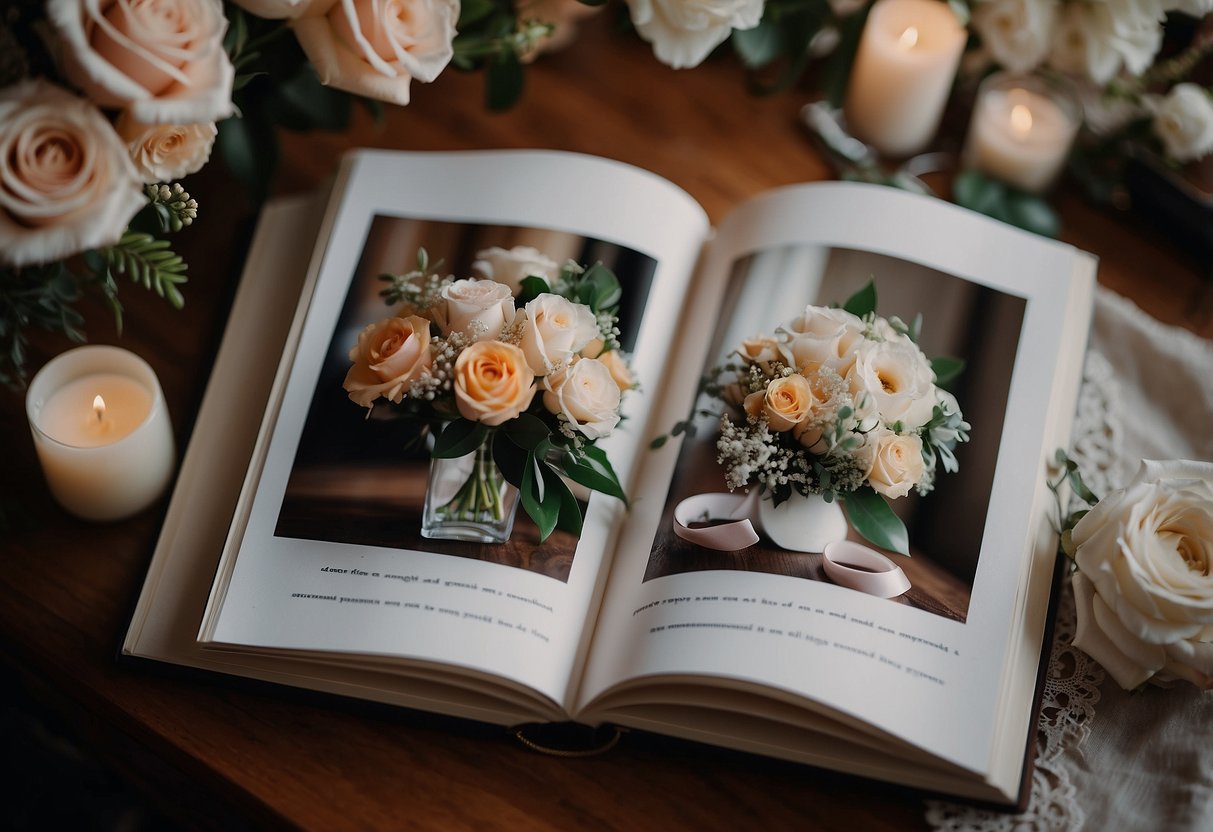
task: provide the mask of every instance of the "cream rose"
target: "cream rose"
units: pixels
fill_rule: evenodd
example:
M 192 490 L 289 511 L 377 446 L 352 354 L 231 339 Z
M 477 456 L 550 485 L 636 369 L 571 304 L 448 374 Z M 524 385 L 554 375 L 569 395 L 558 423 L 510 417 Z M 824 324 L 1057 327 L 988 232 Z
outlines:
M 24 81 L 0 90 L 0 262 L 20 266 L 56 260 L 93 248 L 116 243 L 132 218 L 148 202 L 136 171 L 119 136 L 95 106 L 46 81 Z
M 544 406 L 552 413 L 564 416 L 573 428 L 591 440 L 608 435 L 618 423 L 621 391 L 606 365 L 596 359 L 580 359 L 566 369 L 544 378 Z
M 844 376 L 853 364 L 858 347 L 864 343 L 864 323 L 860 318 L 842 309 L 809 306 L 803 315 L 780 328 L 787 339 L 786 350 L 798 370 L 806 374 L 812 373 L 822 366 L 829 367 Z
M 305 13 L 315 0 L 231 0 L 234 4 L 255 15 L 267 19 L 284 19 L 297 17 Z
M 485 279 L 495 280 L 508 286 L 515 297 L 521 293 L 521 283 L 524 278 L 531 276 L 541 277 L 551 286 L 559 270 L 558 264 L 533 247 L 517 246 L 510 249 L 492 247 L 478 252 L 471 268 Z
M 302 48 L 315 67 L 322 83 L 357 94 L 401 105 L 409 104 L 411 80 L 433 81 L 453 57 L 453 42 L 460 6 L 458 0 L 317 0 L 291 24 Z
M 781 344 L 774 337 L 762 335 L 744 339 L 735 351 L 738 356 L 748 364 L 756 364 L 765 368 L 769 367 L 771 363 L 776 361 L 787 363 L 789 358 L 784 352 Z
M 1159 462 L 1146 460 L 1129 486 L 1105 496 L 1072 530 L 1077 568 L 1073 580 L 1077 609 L 1076 645 L 1097 660 L 1123 688 L 1134 688 L 1151 679 L 1166 681 L 1184 679 L 1206 690 L 1213 690 L 1213 463 L 1190 461 Z
M 898 498 L 906 495 L 922 479 L 925 469 L 921 440 L 917 434 L 898 434 L 879 428 L 875 435 L 869 435 L 868 440 L 870 463 L 866 472 L 866 479 L 875 491 L 889 498 Z
M 444 334 L 462 332 L 475 341 L 496 339 L 505 325 L 513 321 L 515 314 L 512 296 L 508 287 L 492 280 L 462 279 L 455 281 L 443 288 L 440 302 L 431 309 L 434 317 Z
M 981 42 L 998 63 L 1014 72 L 1026 72 L 1038 66 L 1048 54 L 1058 10 L 1058 0 L 982 0 L 972 9 L 972 26 L 981 36 Z
M 570 363 L 574 355 L 599 335 L 597 320 L 589 308 L 558 295 L 545 293 L 525 304 L 525 318 L 520 343 L 531 369 L 538 375 L 544 375 Z
M 1077 2 L 1064 4 L 1055 28 L 1048 61 L 1054 68 L 1076 75 L 1084 75 L 1100 85 L 1106 84 L 1123 68 L 1137 76 L 1150 66 L 1161 44 L 1163 14 L 1158 0 L 1104 0 L 1100 2 Z
M 394 317 L 369 325 L 360 332 L 357 343 L 350 351 L 348 357 L 354 363 L 347 373 L 343 385 L 354 402 L 368 409 L 380 395 L 398 404 L 406 394 L 409 383 L 423 376 L 433 364 L 430 343 L 429 321 L 416 315 L 406 318 Z
M 927 359 L 915 345 L 907 341 L 865 341 L 857 351 L 855 361 L 846 377 L 860 414 L 878 416 L 886 426 L 900 421 L 906 430 L 917 429 L 930 420 L 936 400 L 933 372 Z
M 516 346 L 498 341 L 478 341 L 460 352 L 454 367 L 454 393 L 458 410 L 464 418 L 494 427 L 520 415 L 530 405 L 536 390 L 535 375 L 528 366 L 521 350 Z
M 147 183 L 169 182 L 200 170 L 208 160 L 217 134 L 216 126 L 211 122 L 185 125 L 172 125 L 142 124 L 125 111 L 115 125 L 120 136 L 126 142 L 132 159 L 143 181 Z
M 1178 162 L 1192 161 L 1213 152 L 1213 95 L 1196 84 L 1181 83 L 1172 88 L 1169 93 L 1154 104 L 1153 130 L 1161 141 L 1168 156 Z
M 233 113 L 231 100 L 234 70 L 222 45 L 227 24 L 219 0 L 47 0 L 48 16 L 64 41 L 65 68 L 69 79 L 100 105 L 127 107 L 140 122 L 180 124 L 218 121 Z
M 717 46 L 728 38 L 733 29 L 751 29 L 761 21 L 764 0 L 627 0 L 631 19 L 641 37 L 651 43 L 658 59 L 676 69 L 697 66 Z

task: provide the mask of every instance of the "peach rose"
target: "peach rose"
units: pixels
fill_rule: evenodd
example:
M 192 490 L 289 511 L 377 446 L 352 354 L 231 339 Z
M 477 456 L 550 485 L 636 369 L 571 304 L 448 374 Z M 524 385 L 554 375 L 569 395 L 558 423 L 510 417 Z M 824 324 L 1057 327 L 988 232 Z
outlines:
M 140 180 L 120 138 L 96 106 L 44 80 L 22 82 L 0 90 L 0 262 L 20 266 L 63 258 L 87 249 L 113 244 L 118 240 L 134 215 L 147 203 Z
M 814 398 L 808 379 L 799 374 L 773 379 L 764 392 L 754 393 L 746 398 L 745 405 L 747 413 L 765 417 L 771 430 L 781 432 L 791 430 L 811 415 L 814 403 Z
M 875 491 L 890 498 L 898 498 L 906 495 L 921 479 L 925 470 L 925 464 L 922 454 L 922 442 L 917 434 L 901 435 L 879 428 L 875 436 L 869 435 L 869 444 L 871 460 L 866 475 L 867 480 Z
M 267 19 L 283 19 L 294 18 L 306 13 L 314 0 L 230 0 L 234 4 L 255 15 Z
M 432 82 L 453 57 L 453 41 L 460 8 L 459 0 L 318 0 L 291 24 L 302 48 L 315 67 L 322 83 L 350 92 L 404 106 L 410 101 L 410 81 Z
M 528 366 L 522 350 L 511 344 L 490 340 L 476 342 L 462 351 L 455 363 L 454 391 L 458 410 L 464 418 L 491 426 L 497 426 L 520 415 L 530 404 L 535 392 L 535 375 Z
M 460 279 L 444 287 L 441 294 L 442 300 L 431 309 L 435 319 L 445 334 L 462 331 L 474 341 L 496 339 L 504 326 L 513 320 L 515 313 L 512 295 L 508 286 L 490 280 Z
M 128 113 L 123 113 L 116 125 L 117 132 L 127 144 L 132 159 L 143 181 L 147 183 L 169 182 L 200 170 L 208 160 L 217 134 L 216 125 L 210 122 L 182 125 L 147 125 L 136 120 Z
M 222 45 L 227 24 L 219 0 L 47 0 L 48 16 L 65 42 L 65 61 L 68 78 L 102 106 L 127 107 L 140 122 L 186 124 L 221 120 L 234 112 L 231 100 L 234 70 Z
M 592 440 L 608 435 L 618 423 L 621 392 L 606 365 L 597 359 L 580 359 L 567 369 L 544 378 L 545 391 L 543 399 L 545 407 L 552 413 L 564 415 L 573 428 Z
M 357 344 L 350 350 L 348 358 L 355 363 L 349 370 L 343 384 L 351 400 L 364 407 L 370 407 L 380 395 L 398 404 L 404 396 L 408 385 L 425 374 L 431 366 L 429 321 L 416 315 L 407 318 L 393 317 L 366 326 L 359 334 Z
M 636 383 L 632 371 L 624 357 L 622 352 L 618 350 L 612 350 L 598 356 L 598 360 L 606 366 L 615 382 L 621 391 L 625 391 L 634 387 Z

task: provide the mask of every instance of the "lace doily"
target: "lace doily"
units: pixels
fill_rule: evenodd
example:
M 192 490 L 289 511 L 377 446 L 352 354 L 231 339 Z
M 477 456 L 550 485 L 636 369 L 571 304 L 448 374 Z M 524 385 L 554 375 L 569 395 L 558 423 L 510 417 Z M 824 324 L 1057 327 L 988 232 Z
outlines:
M 1070 775 L 1071 760 L 1079 757 L 1100 697 L 1099 687 L 1106 675 L 1101 667 L 1072 644 L 1075 631 L 1075 612 L 1070 583 L 1066 581 L 1060 599 L 1036 736 L 1036 756 L 1028 808 L 1020 814 L 987 811 L 969 805 L 927 800 L 926 821 L 939 832 L 1028 832 L 1032 830 L 1065 830 L 1082 827 L 1085 817 Z M 1072 439 L 1071 458 L 1077 462 L 1085 483 L 1097 495 L 1104 495 L 1126 479 L 1121 469 L 1118 385 L 1110 363 L 1096 351 L 1086 355 Z

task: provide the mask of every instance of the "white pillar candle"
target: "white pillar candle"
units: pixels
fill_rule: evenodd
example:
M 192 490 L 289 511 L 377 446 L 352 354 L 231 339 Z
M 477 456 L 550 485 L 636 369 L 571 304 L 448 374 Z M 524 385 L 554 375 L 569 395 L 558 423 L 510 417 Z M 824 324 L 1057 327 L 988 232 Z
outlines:
M 925 148 L 938 128 L 966 39 L 965 30 L 950 7 L 940 0 L 878 0 L 869 11 L 855 59 L 843 109 L 849 132 L 891 158 L 909 156 Z
M 26 408 L 38 457 L 52 495 L 67 511 L 87 520 L 108 521 L 130 516 L 156 501 L 171 478 L 175 456 L 171 424 L 158 380 L 147 362 L 127 350 L 106 346 L 86 346 L 67 351 L 48 362 L 31 381 L 26 398 Z
M 999 73 L 986 78 L 979 90 L 970 126 L 964 154 L 965 165 L 1023 190 L 1034 192 L 1044 191 L 1055 181 L 1067 158 L 1081 121 L 1077 103 L 1064 89 L 1041 78 Z

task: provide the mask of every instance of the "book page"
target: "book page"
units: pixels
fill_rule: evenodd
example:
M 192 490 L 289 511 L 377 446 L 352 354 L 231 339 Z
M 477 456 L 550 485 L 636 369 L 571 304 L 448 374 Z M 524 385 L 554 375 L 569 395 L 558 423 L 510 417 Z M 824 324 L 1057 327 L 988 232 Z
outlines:
M 587 620 L 591 615 L 623 507 L 619 501 L 596 493 L 589 498 L 580 537 L 557 530 L 544 543 L 520 509 L 511 538 L 503 545 L 428 539 L 420 536 L 420 513 L 427 486 L 428 454 L 397 421 L 352 402 L 341 384 L 350 365 L 347 354 L 363 327 L 393 314 L 380 295 L 380 275 L 411 271 L 422 247 L 443 274 L 467 277 L 478 254 L 491 247 L 533 246 L 555 262 L 603 263 L 615 271 L 623 287 L 619 342 L 630 353 L 641 392 L 624 397 L 624 423 L 600 444 L 625 484 L 647 439 L 642 436 L 685 287 L 707 232 L 706 215 L 686 194 L 649 173 L 606 160 L 537 150 L 436 154 L 361 152 L 346 163 L 310 288 L 305 289 L 199 638 L 216 649 L 291 655 L 420 675 L 425 666 L 530 691 L 561 707 Z
M 719 688 L 715 699 L 705 692 L 700 706 L 763 715 L 761 699 L 801 704 L 803 728 L 821 731 L 820 714 L 828 714 L 853 742 L 862 735 L 910 761 L 923 748 L 947 767 L 989 773 L 998 745 L 1008 687 L 1028 694 L 1016 710 L 1028 711 L 1036 665 L 1025 657 L 1038 656 L 1053 562 L 1044 458 L 1065 444 L 1089 317 L 1094 260 L 1070 247 L 1034 237 L 946 203 L 878 186 L 830 183 L 780 189 L 742 206 L 722 223 L 691 297 L 686 338 L 665 382 L 670 401 L 656 416 L 652 435 L 664 433 L 698 407 L 693 436 L 650 452 L 614 568 L 579 699 L 587 720 L 613 720 L 706 739 L 701 713 L 680 723 L 668 694 L 689 681 Z M 839 304 L 874 280 L 878 315 L 910 321 L 923 313 L 919 345 L 927 356 L 959 356 L 967 365 L 951 388 L 971 428 L 971 442 L 957 446 L 958 473 L 937 472 L 933 492 L 889 501 L 908 529 L 911 557 L 884 553 L 904 570 L 910 589 L 889 599 L 836 583 L 824 573 L 823 555 L 784 549 L 762 531 L 758 543 L 735 552 L 710 550 L 674 535 L 672 514 L 679 501 L 705 493 L 728 493 L 717 447 L 722 402 L 695 394 L 701 372 L 728 359 L 744 338 L 773 333 L 812 305 Z M 1019 732 L 1014 779 L 1022 762 L 1027 714 L 1017 714 Z M 711 740 L 757 749 L 761 743 L 722 738 Z M 855 770 L 881 777 L 888 773 L 858 764 Z

